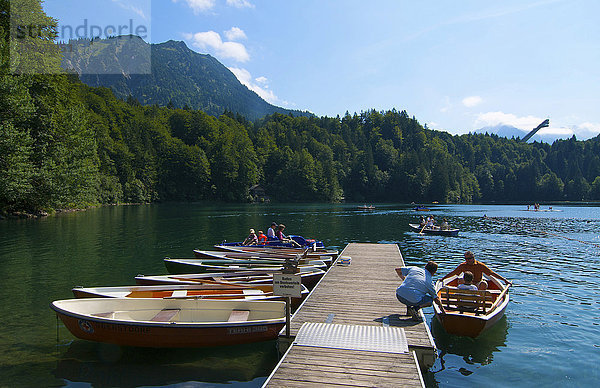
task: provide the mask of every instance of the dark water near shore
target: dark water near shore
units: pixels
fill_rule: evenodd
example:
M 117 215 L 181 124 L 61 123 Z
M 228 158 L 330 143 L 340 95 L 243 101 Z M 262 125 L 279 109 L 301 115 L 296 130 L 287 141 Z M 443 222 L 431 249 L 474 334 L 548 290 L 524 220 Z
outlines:
M 232 385 L 240 387 L 260 387 L 278 360 L 275 342 L 233 347 L 195 350 L 122 348 L 74 339 L 48 308 L 50 301 L 72 297 L 70 289 L 75 285 L 100 286 L 132 284 L 135 274 L 165 274 L 162 257 L 189 257 L 193 248 L 208 248 L 222 240 L 236 241 L 245 237 L 249 228 L 266 230 L 271 221 L 287 224 L 286 232 L 322 239 L 327 246 L 341 249 L 350 242 L 398 243 L 407 264 L 420 265 L 432 258 L 440 264 L 439 275 L 449 271 L 459 262 L 464 250 L 473 250 L 477 257 L 515 283 L 505 318 L 486 334 L 475 340 L 447 335 L 432 318 L 431 309 L 425 311 L 441 355 L 424 378 L 428 386 L 450 387 L 459 386 L 596 386 L 600 380 L 597 366 L 600 353 L 600 207 L 579 205 L 553 205 L 555 211 L 527 212 L 524 206 L 453 205 L 432 207 L 431 213 L 462 229 L 459 238 L 424 236 L 408 231 L 408 224 L 420 216 L 407 205 L 380 205 L 372 212 L 357 211 L 355 205 L 226 205 L 164 204 L 147 206 L 108 207 L 36 220 L 0 220 L 0 313 L 3 318 L 0 332 L 0 387 L 32 386 L 123 387 L 146 386 L 207 386 Z M 401 307 L 390 305 L 390 314 Z

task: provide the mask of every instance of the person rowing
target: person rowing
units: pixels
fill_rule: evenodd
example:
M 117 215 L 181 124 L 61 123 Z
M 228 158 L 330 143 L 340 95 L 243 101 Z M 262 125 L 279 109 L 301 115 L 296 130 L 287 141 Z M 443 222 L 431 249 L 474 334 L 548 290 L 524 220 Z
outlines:
M 473 284 L 475 284 L 479 290 L 484 290 L 488 288 L 488 284 L 486 280 L 483 279 L 483 274 L 489 276 L 493 276 L 503 281 L 508 284 L 512 285 L 512 282 L 506 279 L 492 270 L 483 263 L 474 259 L 474 253 L 470 251 L 466 251 L 464 255 L 465 261 L 459 265 L 451 272 L 443 277 L 442 281 L 454 275 L 458 276 L 462 273 L 469 271 L 473 274 Z M 461 284 L 465 282 L 463 279 L 459 278 L 457 283 Z

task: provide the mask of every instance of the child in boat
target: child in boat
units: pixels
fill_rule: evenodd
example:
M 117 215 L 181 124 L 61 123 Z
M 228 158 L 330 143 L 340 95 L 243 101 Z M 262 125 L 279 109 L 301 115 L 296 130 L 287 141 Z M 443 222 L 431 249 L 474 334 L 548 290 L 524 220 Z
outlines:
M 478 290 L 478 288 L 476 285 L 472 284 L 474 276 L 472 272 L 468 271 L 464 271 L 463 277 L 464 283 L 458 285 L 457 289 L 472 290 Z
M 256 234 L 254 229 L 250 229 L 250 233 L 247 238 L 246 238 L 242 244 L 243 245 L 254 245 L 258 243 L 258 238 Z
M 267 236 L 262 232 L 264 231 L 260 230 L 258 232 L 258 243 L 262 245 L 265 245 L 267 241 Z

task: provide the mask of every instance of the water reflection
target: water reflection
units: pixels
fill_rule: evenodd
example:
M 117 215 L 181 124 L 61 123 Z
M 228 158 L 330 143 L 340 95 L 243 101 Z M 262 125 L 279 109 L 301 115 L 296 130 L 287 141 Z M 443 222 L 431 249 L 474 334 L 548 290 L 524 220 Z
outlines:
M 494 353 L 506 346 L 506 342 L 508 331 L 508 322 L 505 315 L 492 327 L 475 339 L 469 337 L 457 336 L 446 333 L 438 319 L 433 317 L 431 327 L 435 342 L 440 352 L 439 359 L 440 367 L 435 373 L 446 369 L 445 362 L 445 356 L 449 354 L 460 356 L 466 364 L 471 365 L 477 364 L 482 365 L 492 364 Z M 459 371 L 463 374 L 470 374 L 472 372 L 463 367 Z
M 187 382 L 236 385 L 242 386 L 251 381 L 253 385 L 260 385 L 259 381 L 267 378 L 278 359 L 276 341 L 225 347 L 198 349 L 161 349 L 126 347 L 79 340 L 75 340 L 68 347 L 65 353 L 58 357 L 56 368 L 53 372 L 55 377 L 65 380 L 69 383 L 88 383 L 93 386 L 105 387 L 112 386 L 126 387 L 149 386 L 162 386 Z

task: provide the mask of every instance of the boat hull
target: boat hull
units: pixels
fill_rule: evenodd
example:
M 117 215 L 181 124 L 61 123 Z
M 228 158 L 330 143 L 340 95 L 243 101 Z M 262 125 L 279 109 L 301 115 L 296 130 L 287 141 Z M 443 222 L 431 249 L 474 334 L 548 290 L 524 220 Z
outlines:
M 255 322 L 203 322 L 199 323 L 181 322 L 150 322 L 130 321 L 97 317 L 90 314 L 76 312 L 63 308 L 55 303 L 69 301 L 56 301 L 51 306 L 65 326 L 75 337 L 85 340 L 128 346 L 162 348 L 187 348 L 235 345 L 276 339 L 285 322 L 283 314 L 276 319 L 259 320 Z M 83 301 L 97 301 L 97 299 L 83 299 Z M 263 303 L 280 303 L 285 305 L 281 302 L 259 302 Z M 203 304 L 209 301 L 198 301 Z M 114 301 L 116 299 L 100 299 Z
M 449 229 L 445 230 L 439 229 L 431 229 L 427 228 L 423 229 L 422 227 L 417 224 L 409 224 L 409 227 L 414 231 L 432 235 L 449 236 L 456 237 L 459 233 L 459 229 Z
M 246 262 L 231 260 L 224 260 L 220 261 L 214 260 L 192 259 L 185 259 L 165 258 L 164 261 L 167 271 L 172 274 L 206 273 L 215 272 L 259 271 L 274 272 L 282 272 L 284 263 L 259 261 L 260 260 Z M 315 260 L 307 262 L 310 263 L 298 267 L 312 267 L 327 270 L 327 265 L 322 261 Z
M 508 291 L 508 286 L 495 279 L 488 279 L 489 285 L 490 293 L 498 293 L 492 301 L 491 309 L 483 313 L 476 314 L 468 311 L 446 310 L 444 315 L 437 304 L 433 304 L 435 316 L 447 333 L 459 336 L 465 336 L 475 338 L 479 336 L 496 324 L 503 316 L 510 299 Z M 443 295 L 443 286 L 441 280 L 436 283 L 436 290 L 441 301 L 445 303 Z M 457 284 L 457 277 L 455 276 L 450 279 L 446 286 L 450 285 L 455 288 Z
M 463 316 L 451 313 L 442 315 L 436 314 L 437 319 L 438 319 L 447 333 L 459 336 L 465 336 L 475 338 L 479 336 L 493 326 L 503 317 L 506 308 L 506 304 L 502 309 L 498 310 L 494 315 L 488 318 L 468 316 Z
M 273 284 L 273 272 L 259 272 L 243 271 L 241 272 L 219 273 L 201 273 L 170 275 L 161 275 L 151 276 L 139 275 L 135 277 L 136 284 L 141 285 L 178 284 L 200 284 L 207 281 L 219 281 L 236 283 L 239 282 L 244 282 L 252 284 Z M 315 286 L 325 273 L 323 270 L 308 268 L 299 273 L 303 285 L 310 290 Z

